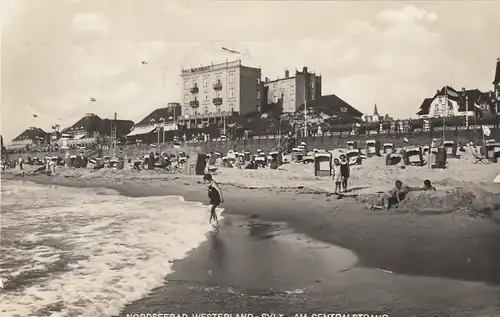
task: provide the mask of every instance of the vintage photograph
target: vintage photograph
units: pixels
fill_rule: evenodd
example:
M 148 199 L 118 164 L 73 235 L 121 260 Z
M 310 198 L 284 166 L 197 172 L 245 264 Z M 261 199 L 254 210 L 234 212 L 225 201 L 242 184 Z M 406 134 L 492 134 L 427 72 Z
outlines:
M 1 0 L 0 92 L 1 186 L 0 241 L 0 317 L 500 317 L 500 1 L 466 1 L 152 0 Z

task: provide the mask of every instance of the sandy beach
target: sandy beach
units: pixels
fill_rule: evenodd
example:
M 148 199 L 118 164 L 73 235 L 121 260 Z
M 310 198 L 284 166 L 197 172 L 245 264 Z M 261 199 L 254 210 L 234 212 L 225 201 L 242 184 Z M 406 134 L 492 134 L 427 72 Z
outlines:
M 312 177 L 312 165 L 292 164 L 283 166 L 283 170 L 253 170 L 221 169 L 214 176 L 225 192 L 224 218 L 219 234 L 208 234 L 208 241 L 174 266 L 175 272 L 167 277 L 165 286 L 153 291 L 151 295 L 127 306 L 124 313 L 205 311 L 277 311 L 285 313 L 333 310 L 342 312 L 367 311 L 400 316 L 497 316 L 500 312 L 498 305 L 500 296 L 500 234 L 498 230 L 499 185 L 491 182 L 500 171 L 500 164 L 474 164 L 467 159 L 450 160 L 447 170 L 430 170 L 425 167 L 384 166 L 382 158 L 371 158 L 352 169 L 352 191 L 341 199 L 332 194 L 333 185 L 330 179 Z M 199 176 L 173 175 L 151 171 L 140 172 L 104 170 L 93 172 L 60 168 L 60 176 L 19 176 L 12 174 L 3 174 L 4 179 L 23 179 L 39 183 L 76 187 L 108 187 L 130 197 L 178 195 L 190 201 L 206 202 L 206 189 Z M 423 192 L 413 193 L 395 210 L 375 211 L 365 208 L 379 192 L 390 188 L 396 178 L 411 186 L 421 186 L 424 179 L 431 179 L 438 190 L 434 193 Z M 200 303 L 196 308 L 182 303 L 186 299 Z

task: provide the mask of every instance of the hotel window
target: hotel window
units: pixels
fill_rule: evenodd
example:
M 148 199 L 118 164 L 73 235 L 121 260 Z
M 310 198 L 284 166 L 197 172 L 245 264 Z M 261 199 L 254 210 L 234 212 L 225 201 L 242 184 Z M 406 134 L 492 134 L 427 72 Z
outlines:
M 220 98 L 220 92 L 218 89 L 216 92 L 216 98 Z
M 235 75 L 234 73 L 230 73 L 229 76 L 229 81 L 230 83 L 234 83 L 235 81 Z
M 220 106 L 216 106 L 216 112 L 219 113 L 221 112 L 221 110 Z
M 256 84 L 259 85 L 261 82 L 260 78 L 257 78 L 256 80 Z
M 193 80 L 193 87 L 197 87 L 197 80 L 195 80 L 197 79 Z
M 294 86 L 291 86 L 290 89 L 290 95 L 295 95 L 295 93 Z
M 189 82 L 188 81 L 184 81 L 184 88 L 185 90 L 189 90 Z
M 209 96 L 208 98 L 208 92 L 204 92 L 204 101 L 208 101 L 209 99 L 208 100 Z
M 221 83 L 220 75 L 217 75 L 216 78 L 216 83 L 219 84 Z
M 236 97 L 235 93 L 235 89 L 233 88 L 232 87 L 229 91 L 229 98 L 234 98 Z
M 185 96 L 184 99 L 184 103 L 187 104 L 189 103 L 189 96 Z
M 276 84 L 274 84 L 273 87 L 273 91 L 277 90 L 276 89 Z
M 203 81 L 203 87 L 208 87 L 208 78 L 204 78 Z
M 273 97 L 273 102 L 276 103 L 278 102 L 278 97 L 279 96 L 275 95 Z
M 260 100 L 261 96 L 261 92 L 259 91 L 257 91 L 257 100 Z
M 208 107 L 204 107 L 204 111 L 206 115 L 209 111 L 208 112 Z
M 229 104 L 229 110 L 230 112 L 234 112 L 234 104 Z

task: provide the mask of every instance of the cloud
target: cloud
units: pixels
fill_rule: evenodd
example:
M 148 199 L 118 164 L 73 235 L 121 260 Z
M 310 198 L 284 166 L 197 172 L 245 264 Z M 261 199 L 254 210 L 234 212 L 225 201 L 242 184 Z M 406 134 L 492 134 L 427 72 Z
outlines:
M 380 111 L 398 117 L 412 116 L 423 99 L 444 84 L 457 82 L 458 88 L 469 83 L 490 84 L 491 76 L 482 81 L 481 77 L 495 63 L 488 61 L 500 48 L 489 31 L 494 29 L 495 14 L 481 20 L 487 22 L 456 31 L 453 24 L 443 20 L 452 16 L 459 21 L 467 9 L 457 9 L 457 13 L 430 8 L 433 4 L 395 8 L 378 2 L 290 2 L 182 2 L 154 0 L 144 1 L 84 1 L 63 6 L 48 20 L 38 12 L 49 9 L 55 0 L 47 0 L 35 8 L 26 5 L 11 24 L 2 51 L 2 87 L 3 107 L 9 110 L 9 120 L 2 123 L 11 138 L 31 123 L 23 122 L 29 103 L 41 114 L 36 124 L 52 125 L 55 116 L 62 117 L 61 126 L 70 125 L 86 112 L 94 112 L 103 117 L 111 117 L 116 110 L 120 118 L 139 120 L 152 110 L 172 101 L 182 100 L 180 69 L 237 59 L 236 55 L 223 52 L 222 46 L 245 53 L 241 58 L 244 65 L 262 67 L 263 77 L 283 77 L 285 67 L 292 72 L 305 66 L 323 75 L 323 94 L 334 93 L 363 112 L 373 112 L 373 104 L 378 103 Z M 481 55 L 473 63 L 464 63 L 477 48 L 478 35 L 483 35 Z M 490 8 L 482 11 L 485 15 L 495 11 Z M 98 101 L 90 104 L 90 96 Z
M 75 32 L 80 33 L 99 33 L 104 34 L 109 31 L 109 25 L 107 21 L 102 17 L 98 14 L 94 13 L 81 13 L 74 16 L 71 22 L 72 28 Z
M 409 5 L 399 10 L 395 9 L 389 9 L 381 11 L 377 14 L 377 20 L 397 24 L 411 24 L 420 21 L 433 21 L 437 20 L 437 13 L 428 12 L 425 10 L 412 5 Z

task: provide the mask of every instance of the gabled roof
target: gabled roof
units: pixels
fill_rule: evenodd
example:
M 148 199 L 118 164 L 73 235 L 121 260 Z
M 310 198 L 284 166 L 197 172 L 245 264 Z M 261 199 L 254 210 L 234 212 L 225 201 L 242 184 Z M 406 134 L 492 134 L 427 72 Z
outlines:
M 359 111 L 334 94 L 321 96 L 316 99 L 307 102 L 307 107 L 313 108 L 318 112 L 322 112 L 328 115 L 333 115 L 341 117 L 362 117 L 363 113 Z M 303 109 L 304 105 L 299 108 Z
M 180 105 L 174 105 L 176 106 L 171 106 L 157 109 L 152 112 L 147 116 L 145 117 L 140 121 L 135 124 L 136 126 L 143 125 L 149 125 L 151 124 L 151 120 L 154 119 L 154 122 L 159 122 L 161 117 L 162 118 L 166 121 L 168 121 L 170 117 L 177 117 L 181 115 L 181 109 L 182 109 Z
M 63 130 L 63 132 L 81 131 L 90 132 L 97 131 L 99 128 L 99 126 L 101 119 L 100 117 L 94 114 L 87 114 L 70 127 Z
M 477 108 L 473 106 L 477 103 L 490 103 L 488 93 L 484 93 L 476 89 L 465 90 L 465 92 L 460 91 L 458 92 L 451 87 L 447 86 L 448 98 L 457 102 L 459 107 L 458 109 L 460 112 L 471 111 Z M 436 97 L 445 95 L 445 87 L 438 91 L 434 97 L 424 99 L 423 103 L 421 104 L 419 112 L 417 112 L 417 115 L 425 115 L 429 114 L 430 106 L 432 102 Z
M 467 110 L 471 111 L 475 109 L 474 105 L 481 102 L 485 102 L 488 100 L 483 100 L 483 92 L 482 92 L 477 89 L 474 89 L 470 90 L 466 90 L 464 95 L 461 91 L 459 97 L 457 101 L 459 105 L 459 111 L 467 111 Z
M 498 84 L 500 83 L 500 57 L 496 59 L 498 60 L 497 61 L 495 75 L 493 82 L 493 84 L 497 85 Z
M 118 137 L 122 137 L 128 134 L 131 130 L 134 125 L 134 122 L 130 120 L 120 120 L 108 119 L 104 119 L 100 121 L 99 130 L 100 134 L 103 135 L 110 135 L 112 126 L 113 124 L 116 128 L 116 136 Z
M 47 133 L 43 130 L 39 128 L 33 127 L 34 128 L 29 128 L 27 129 L 15 138 L 14 137 L 13 141 L 32 140 L 35 142 L 36 140 L 45 139 L 47 135 Z
M 429 114 L 430 106 L 433 100 L 434 100 L 434 96 L 433 98 L 428 98 L 424 99 L 423 103 L 421 104 L 419 112 L 417 112 L 417 115 L 425 115 Z

